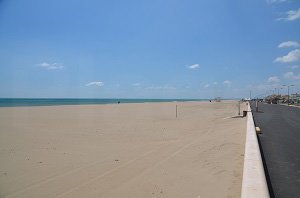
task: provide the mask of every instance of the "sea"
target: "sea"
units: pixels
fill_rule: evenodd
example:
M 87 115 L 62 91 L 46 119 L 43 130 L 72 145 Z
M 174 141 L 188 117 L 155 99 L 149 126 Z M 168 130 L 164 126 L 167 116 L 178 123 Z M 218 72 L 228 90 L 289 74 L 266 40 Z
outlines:
M 194 101 L 206 101 L 210 99 L 128 99 L 108 98 L 102 99 L 80 98 L 28 98 L 0 98 L 0 107 L 8 107 L 29 106 L 44 106 L 65 105 L 77 105 L 98 104 L 108 104 L 129 103 L 139 103 L 160 102 L 174 102 L 179 101 L 177 102 Z

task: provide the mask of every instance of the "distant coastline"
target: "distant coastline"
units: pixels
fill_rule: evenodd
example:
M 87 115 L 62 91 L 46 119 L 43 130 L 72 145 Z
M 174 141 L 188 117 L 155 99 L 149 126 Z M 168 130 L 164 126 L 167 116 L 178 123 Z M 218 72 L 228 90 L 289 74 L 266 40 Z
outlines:
M 119 98 L 121 99 L 115 98 L 104 98 L 102 99 L 98 98 L 92 99 L 94 98 L 0 98 L 0 107 L 9 107 L 30 106 L 46 106 L 67 105 L 71 105 L 104 104 L 115 104 L 119 102 L 122 103 L 133 103 L 166 102 L 173 102 L 177 101 L 181 102 L 190 101 L 207 101 L 211 99 L 131 99 Z

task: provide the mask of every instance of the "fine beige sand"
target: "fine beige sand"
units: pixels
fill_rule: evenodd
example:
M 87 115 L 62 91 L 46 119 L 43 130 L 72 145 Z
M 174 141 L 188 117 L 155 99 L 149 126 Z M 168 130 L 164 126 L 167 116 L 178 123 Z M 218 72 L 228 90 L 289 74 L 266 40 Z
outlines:
M 237 114 L 237 101 L 223 101 L 219 103 L 199 102 L 129 104 L 53 106 L 37 107 L 0 107 L 0 197 L 48 198 L 57 197 L 65 197 L 146 198 L 155 197 L 176 198 L 240 197 L 242 179 L 243 161 L 246 127 L 246 118 L 230 118 Z M 175 117 L 175 107 L 178 103 L 178 118 Z

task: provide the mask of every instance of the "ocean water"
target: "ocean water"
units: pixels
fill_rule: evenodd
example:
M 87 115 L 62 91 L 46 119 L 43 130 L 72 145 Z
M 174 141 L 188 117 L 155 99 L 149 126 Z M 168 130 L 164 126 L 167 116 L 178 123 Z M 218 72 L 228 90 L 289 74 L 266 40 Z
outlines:
M 0 107 L 7 107 L 28 106 L 43 106 L 64 105 L 74 105 L 95 104 L 115 104 L 119 102 L 122 103 L 136 103 L 155 102 L 164 102 L 185 101 L 206 101 L 209 99 L 119 99 L 115 98 L 107 99 L 86 99 L 64 98 L 0 98 Z

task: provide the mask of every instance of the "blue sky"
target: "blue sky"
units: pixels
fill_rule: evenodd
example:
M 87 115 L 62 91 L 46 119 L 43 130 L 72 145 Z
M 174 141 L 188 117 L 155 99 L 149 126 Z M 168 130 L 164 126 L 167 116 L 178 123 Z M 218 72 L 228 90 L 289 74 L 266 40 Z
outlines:
M 284 84 L 295 84 L 291 92 L 300 92 L 300 1 L 292 0 L 224 0 L 190 1 L 168 0 L 135 1 L 57 0 L 4 0 L 0 1 L 0 97 L 46 97 L 115 98 L 209 98 L 220 96 L 225 98 L 248 97 L 251 89 L 253 96 L 270 92 Z M 281 92 L 287 92 L 285 87 Z

